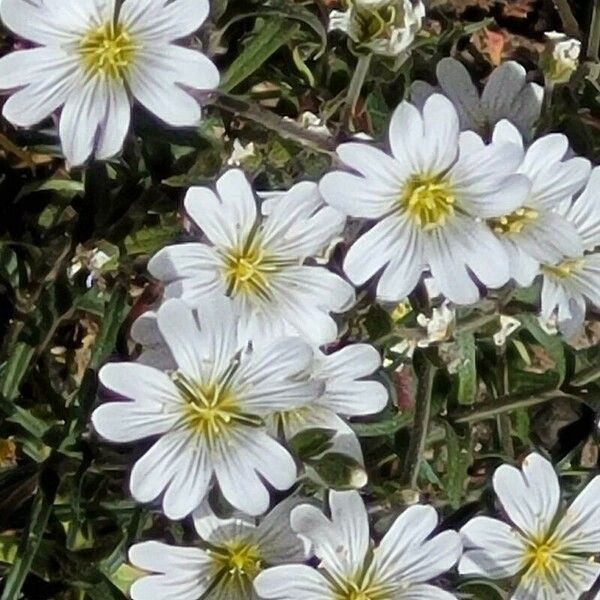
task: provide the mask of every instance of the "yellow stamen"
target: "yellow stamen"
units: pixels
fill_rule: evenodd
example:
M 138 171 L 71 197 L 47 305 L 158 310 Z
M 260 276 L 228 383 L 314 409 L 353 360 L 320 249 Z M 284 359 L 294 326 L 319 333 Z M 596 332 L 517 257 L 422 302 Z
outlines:
M 560 549 L 556 542 L 551 539 L 540 542 L 531 542 L 525 553 L 526 572 L 524 577 L 529 577 L 534 576 L 548 582 L 558 581 L 560 577 L 561 561 L 559 553 Z
M 585 261 L 582 259 L 568 259 L 557 265 L 542 265 L 542 271 L 544 274 L 552 276 L 559 279 L 567 279 L 582 269 Z
M 422 229 L 429 230 L 444 225 L 447 219 L 455 213 L 455 197 L 449 184 L 441 178 L 436 176 L 419 175 L 411 178 L 405 186 L 400 198 L 400 207 L 407 212 Z
M 78 47 L 78 51 L 82 58 L 85 71 L 94 75 L 101 75 L 114 80 L 122 80 L 124 75 L 134 58 L 137 48 L 130 35 L 125 31 L 121 25 L 108 23 L 99 28 L 91 31 L 82 38 Z
M 209 554 L 214 558 L 216 570 L 223 573 L 223 576 L 228 579 L 245 579 L 251 582 L 262 569 L 262 559 L 260 555 L 258 547 L 243 541 L 233 541 L 216 550 L 209 550 Z
M 527 207 L 522 207 L 509 214 L 488 220 L 489 225 L 496 234 L 510 234 L 521 233 L 524 228 L 539 217 L 538 211 Z

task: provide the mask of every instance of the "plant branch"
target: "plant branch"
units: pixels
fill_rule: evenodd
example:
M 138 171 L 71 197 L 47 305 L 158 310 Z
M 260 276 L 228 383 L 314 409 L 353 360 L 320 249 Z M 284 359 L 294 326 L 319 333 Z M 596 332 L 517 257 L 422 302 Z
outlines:
M 293 122 L 284 119 L 257 104 L 221 91 L 212 91 L 203 95 L 202 99 L 203 103 L 211 104 L 233 114 L 257 123 L 277 133 L 282 137 L 292 140 L 310 148 L 315 151 L 332 155 L 337 144 L 333 138 L 306 129 Z
M 591 17 L 586 51 L 586 55 L 588 59 L 596 62 L 600 59 L 599 55 L 600 45 L 600 0 L 594 0 L 594 4 Z
M 356 67 L 353 73 L 347 93 L 345 102 L 344 115 L 344 119 L 348 128 L 350 128 L 355 112 L 356 106 L 371 63 L 372 54 L 359 54 Z

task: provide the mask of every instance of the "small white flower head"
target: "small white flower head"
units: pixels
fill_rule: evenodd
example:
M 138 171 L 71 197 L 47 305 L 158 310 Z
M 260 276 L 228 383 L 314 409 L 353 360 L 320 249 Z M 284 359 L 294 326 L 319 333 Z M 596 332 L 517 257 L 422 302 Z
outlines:
M 425 8 L 421 0 L 347 0 L 348 7 L 346 11 L 332 11 L 330 15 L 329 30 L 341 30 L 350 38 L 355 49 L 360 52 L 368 51 L 380 55 L 392 57 L 399 57 L 408 51 L 421 27 L 425 12 Z
M 190 35 L 205 21 L 209 11 L 209 0 L 125 0 L 117 11 L 115 0 L 1 0 L 0 15 L 4 24 L 16 34 L 38 45 L 33 48 L 15 51 L 0 59 L 0 89 L 15 91 L 4 105 L 3 116 L 15 126 L 31 127 L 61 108 L 59 131 L 63 152 L 69 164 L 75 166 L 83 163 L 91 156 L 104 161 L 120 151 L 130 124 L 131 101 L 133 97 L 168 125 L 179 127 L 197 125 L 201 116 L 200 104 L 185 90 L 202 90 L 216 88 L 220 79 L 217 69 L 202 53 L 176 45 L 175 41 Z
M 191 547 L 178 547 L 155 541 L 148 541 L 136 544 L 129 549 L 129 559 L 132 565 L 149 573 L 133 582 L 130 592 L 132 600 L 169 600 L 175 597 L 179 600 L 196 600 L 200 597 L 210 600 L 257 600 L 252 585 L 254 577 L 270 566 L 303 561 L 306 557 L 302 542 L 290 527 L 290 510 L 299 504 L 297 499 L 285 500 L 258 521 L 239 513 L 228 519 L 221 519 L 215 516 L 206 502 L 194 513 L 194 525 L 200 537 L 198 545 Z
M 561 510 L 559 481 L 551 463 L 538 454 L 532 453 L 524 461 L 521 470 L 508 465 L 500 466 L 494 475 L 494 488 L 511 524 L 485 516 L 475 517 L 462 528 L 460 533 L 466 550 L 459 564 L 459 572 L 463 575 L 501 579 L 514 578 L 516 588 L 511 597 L 515 600 L 575 600 L 591 587 L 600 574 L 600 565 L 592 559 L 600 552 L 600 477 L 594 478 L 565 511 Z
M 368 515 L 364 504 L 357 491 L 329 493 L 330 519 L 314 506 L 306 505 L 295 508 L 291 515 L 291 526 L 321 562 L 318 569 L 303 565 L 278 566 L 266 570 L 255 579 L 255 588 L 261 598 L 283 600 L 333 599 L 338 600 L 375 600 L 393 598 L 423 598 L 441 600 L 454 600 L 455 596 L 427 583 L 452 568 L 460 557 L 462 548 L 458 532 L 447 531 L 431 536 L 438 523 L 437 512 L 430 506 L 418 505 L 409 507 L 397 518 L 379 544 L 375 549 L 370 538 Z
M 480 292 L 473 275 L 485 286 L 496 288 L 505 284 L 510 276 L 507 256 L 501 243 L 481 220 L 502 216 L 521 206 L 529 191 L 530 183 L 524 175 L 514 174 L 521 157 L 512 142 L 497 142 L 487 146 L 475 132 L 459 132 L 458 116 L 451 102 L 442 95 L 435 94 L 426 101 L 422 112 L 407 102 L 401 103 L 392 116 L 389 133 L 392 157 L 367 143 L 348 143 L 338 146 L 337 153 L 340 159 L 358 174 L 336 171 L 325 175 L 319 186 L 327 203 L 349 215 L 377 222 L 353 244 L 345 258 L 344 270 L 352 282 L 360 286 L 380 272 L 376 295 L 383 301 L 398 302 L 407 296 L 417 285 L 424 270 L 429 268 L 441 292 L 450 300 L 458 304 L 468 304 L 479 300 Z
M 436 69 L 438 88 L 422 81 L 415 81 L 411 88 L 411 100 L 418 106 L 423 106 L 427 98 L 434 93 L 442 93 L 451 100 L 458 112 L 461 130 L 472 130 L 487 138 L 491 135 L 495 125 L 503 119 L 507 119 L 516 126 L 524 137 L 530 139 L 541 112 L 544 91 L 541 85 L 527 82 L 527 73 L 521 65 L 514 61 L 504 62 L 492 71 L 481 94 L 473 83 L 470 73 L 462 63 L 453 58 L 447 57 L 438 62 Z
M 566 34 L 557 32 L 545 32 L 546 42 L 546 47 L 541 57 L 541 66 L 545 76 L 550 82 L 559 84 L 568 82 L 575 71 L 578 68 L 581 49 L 581 42 L 573 38 L 569 38 Z
M 568 337 L 574 336 L 584 323 L 587 303 L 600 307 L 600 253 L 594 251 L 600 244 L 600 204 L 598 200 L 598 191 L 600 184 L 600 167 L 596 167 L 592 172 L 586 187 L 573 203 L 565 202 L 560 208 L 560 212 L 577 229 L 586 253 L 582 256 L 564 256 L 557 262 L 542 265 L 543 282 L 541 302 L 541 318 L 546 322 L 557 320 L 559 330 Z
M 316 397 L 321 390 L 321 384 L 307 381 L 306 373 L 313 359 L 312 348 L 298 338 L 282 338 L 255 348 L 238 334 L 238 322 L 226 299 L 204 308 L 198 325 L 191 310 L 180 300 L 169 300 L 160 307 L 157 314 L 158 327 L 173 357 L 177 368 L 166 372 L 141 363 L 113 363 L 103 366 L 99 375 L 102 385 L 128 400 L 105 403 L 93 412 L 92 421 L 97 432 L 111 442 L 126 443 L 148 438 L 158 438 L 147 452 L 134 464 L 130 481 L 131 493 L 140 502 L 151 502 L 162 494 L 162 504 L 165 514 L 172 519 L 183 518 L 200 505 L 212 487 L 217 485 L 227 501 L 236 508 L 252 515 L 263 514 L 271 500 L 265 482 L 280 490 L 287 490 L 296 480 L 296 465 L 289 453 L 267 433 L 264 421 L 272 412 L 290 410 Z
M 180 297 L 192 307 L 199 307 L 210 298 L 231 298 L 251 339 L 260 340 L 284 334 L 299 335 L 317 345 L 333 341 L 337 336 L 337 325 L 329 313 L 346 311 L 354 303 L 354 290 L 350 283 L 323 267 L 305 264 L 305 260 L 317 254 L 343 229 L 345 218 L 341 213 L 325 205 L 315 183 L 305 182 L 293 186 L 287 193 L 272 195 L 263 207 L 263 214 L 258 214 L 257 203 L 249 183 L 241 171 L 235 169 L 227 171 L 216 183 L 216 194 L 207 187 L 190 188 L 185 200 L 186 211 L 205 236 L 203 241 L 170 246 L 157 253 L 147 267 L 154 276 L 166 283 L 166 297 Z
M 501 121 L 494 130 L 494 140 L 513 142 L 521 162 L 516 172 L 527 177 L 531 184 L 530 192 L 519 207 L 506 214 L 488 220 L 488 224 L 504 247 L 509 257 L 511 275 L 520 286 L 528 287 L 539 272 L 540 264 L 555 264 L 564 256 L 576 257 L 583 255 L 583 245 L 576 228 L 562 215 L 556 211 L 565 203 L 570 203 L 575 193 L 581 190 L 589 178 L 591 167 L 589 160 L 579 157 L 569 158 L 569 141 L 563 134 L 551 134 L 538 138 L 525 152 L 521 136 L 516 128 L 507 121 Z
M 354 432 L 344 419 L 375 414 L 384 409 L 388 400 L 388 392 L 383 384 L 366 378 L 373 374 L 381 365 L 380 354 L 369 344 L 354 344 L 327 355 L 316 349 L 310 372 L 313 379 L 322 384 L 322 392 L 317 399 L 295 409 L 274 414 L 272 418 L 273 431 L 282 431 L 286 439 L 290 439 L 301 432 L 312 429 L 329 429 L 335 433 L 330 451 L 348 455 L 362 465 L 363 458 L 360 444 Z

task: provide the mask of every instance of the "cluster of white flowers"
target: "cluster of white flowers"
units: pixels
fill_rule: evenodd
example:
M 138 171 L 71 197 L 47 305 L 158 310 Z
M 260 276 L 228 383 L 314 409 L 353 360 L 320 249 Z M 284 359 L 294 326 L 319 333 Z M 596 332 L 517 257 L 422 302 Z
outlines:
M 366 484 L 362 450 L 350 420 L 381 412 L 389 402 L 386 387 L 375 378 L 382 358 L 370 344 L 341 342 L 337 315 L 354 307 L 355 287 L 376 281 L 377 299 L 398 305 L 426 278 L 446 297 L 438 315 L 424 323 L 433 339 L 446 339 L 454 305 L 473 304 L 483 295 L 512 281 L 525 287 L 542 278 L 541 315 L 571 335 L 583 324 L 588 302 L 600 308 L 600 170 L 573 153 L 564 134 L 533 135 L 542 105 L 543 88 L 527 81 L 523 67 L 511 61 L 495 69 L 480 95 L 462 63 L 448 57 L 437 65 L 438 87 L 418 81 L 392 114 L 386 146 L 371 141 L 344 143 L 337 148 L 338 169 L 325 174 L 319 183 L 302 181 L 287 191 L 257 195 L 241 170 L 229 169 L 210 187 L 191 187 L 183 202 L 195 234 L 194 240 L 161 249 L 149 262 L 149 273 L 165 284 L 162 304 L 136 321 L 131 335 L 145 347 L 136 361 L 106 364 L 99 380 L 112 397 L 92 413 L 95 432 L 115 444 L 151 440 L 151 445 L 131 469 L 130 492 L 138 502 L 159 504 L 169 519 L 192 516 L 201 541 L 194 548 L 175 547 L 149 540 L 130 549 L 130 562 L 148 573 L 133 584 L 132 598 L 322 600 L 450 600 L 456 596 L 442 589 L 444 575 L 456 565 L 460 574 L 512 581 L 514 600 L 577 598 L 591 587 L 600 573 L 593 556 L 600 553 L 599 478 L 593 480 L 566 512 L 561 509 L 558 479 L 550 463 L 535 453 L 524 460 L 522 472 L 509 465 L 498 468 L 493 484 L 510 524 L 484 516 L 474 518 L 459 531 L 436 532 L 439 517 L 432 507 L 417 505 L 403 511 L 376 546 L 370 534 L 367 511 L 357 490 L 329 492 L 327 514 L 294 493 L 270 511 L 273 490 L 288 492 L 303 478 L 319 478 L 294 456 L 293 439 L 314 428 L 331 432 L 327 450 L 348 457 L 354 466 L 346 487 L 359 488 Z M 37 46 L 15 51 L 0 59 L 0 88 L 13 91 L 2 114 L 16 126 L 30 127 L 60 110 L 59 131 L 64 156 L 72 167 L 90 158 L 107 159 L 119 153 L 130 126 L 131 103 L 135 99 L 170 127 L 198 124 L 202 110 L 193 92 L 218 86 L 218 70 L 202 53 L 173 43 L 194 33 L 209 14 L 207 0 L 1 0 L 0 16 L 11 30 Z M 332 27 L 345 30 L 357 51 L 398 57 L 410 47 L 425 15 L 421 1 L 354 0 L 345 12 L 332 14 Z M 578 49 L 556 39 L 547 68 L 555 82 L 566 81 L 576 67 Z M 345 231 L 349 217 L 360 232 L 347 251 L 341 273 L 322 265 L 318 258 Z M 212 513 L 208 496 L 224 499 L 233 515 L 223 520 Z

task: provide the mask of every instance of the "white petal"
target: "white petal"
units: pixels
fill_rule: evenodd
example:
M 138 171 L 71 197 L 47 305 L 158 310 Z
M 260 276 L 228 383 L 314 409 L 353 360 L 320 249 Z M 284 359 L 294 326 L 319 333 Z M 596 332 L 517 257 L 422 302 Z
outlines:
M 186 209 L 192 218 L 214 244 L 227 247 L 236 246 L 243 243 L 255 225 L 257 214 L 256 201 L 250 184 L 242 171 L 235 169 L 230 169 L 218 179 L 216 186 L 219 197 L 207 188 L 191 188 L 186 196 L 185 203 Z
M 146 571 L 154 571 L 159 575 L 146 575 L 136 580 L 131 586 L 130 593 L 133 600 L 146 600 L 149 596 L 162 600 L 194 600 L 207 589 L 211 581 L 211 572 L 214 568 L 214 561 L 206 552 L 198 548 L 177 547 L 153 541 L 136 544 L 129 549 L 129 560 L 135 566 Z
M 551 463 L 540 455 L 532 452 L 523 460 L 522 471 L 509 465 L 502 465 L 496 471 L 493 478 L 495 490 L 504 508 L 512 522 L 529 537 L 540 538 L 547 532 L 556 514 L 560 500 L 560 489 L 557 476 Z
M 285 563 L 302 562 L 307 558 L 304 547 L 297 535 L 291 528 L 290 520 L 291 510 L 298 505 L 301 499 L 297 497 L 291 497 L 281 502 L 262 519 L 256 531 L 256 539 L 259 545 L 261 555 L 266 562 L 271 565 Z
M 95 157 L 99 160 L 106 160 L 114 156 L 120 152 L 126 135 L 129 129 L 131 113 L 131 106 L 129 98 L 125 89 L 123 86 L 108 86 L 107 95 L 107 103 L 104 121 L 100 123 L 96 144 Z
M 171 71 L 164 69 L 156 69 L 152 61 L 142 54 L 135 62 L 128 73 L 128 84 L 133 95 L 144 107 L 168 125 L 175 127 L 191 127 L 197 125 L 201 118 L 201 107 L 197 100 L 172 81 Z
M 320 191 L 327 203 L 347 215 L 355 217 L 370 218 L 381 218 L 392 210 L 396 204 L 402 188 L 395 185 L 386 185 L 385 181 L 376 179 L 372 177 L 363 177 L 340 171 L 334 171 L 324 175 L 319 184 Z
M 421 154 L 421 146 L 423 142 L 424 130 L 422 115 L 418 109 L 404 100 L 395 110 L 392 115 L 389 128 L 389 141 L 392 153 L 403 169 L 412 172 L 426 172 L 426 164 Z
M 444 95 L 434 94 L 425 103 L 423 110 L 423 119 L 424 137 L 421 151 L 427 163 L 427 172 L 439 173 L 446 170 L 455 160 L 458 154 L 459 122 L 458 116 L 453 105 Z
M 347 253 L 344 263 L 344 271 L 351 281 L 356 285 L 362 284 L 372 277 L 396 255 L 398 242 L 407 222 L 394 214 L 382 220 L 356 240 Z
M 525 559 L 527 547 L 524 538 L 520 535 L 509 525 L 501 521 L 483 516 L 472 518 L 460 531 L 466 551 L 459 564 L 459 573 L 463 575 L 474 575 L 497 579 L 502 579 L 514 576 L 525 566 Z
M 600 167 L 596 167 L 592 171 L 590 178 L 584 190 L 580 195 L 565 213 L 566 218 L 576 227 L 584 243 L 586 249 L 592 249 L 600 244 L 600 202 L 598 202 L 598 189 L 600 189 Z
M 177 389 L 169 377 L 164 373 L 154 368 L 139 364 L 121 362 L 123 363 L 110 363 L 100 368 L 99 378 L 102 385 L 126 398 L 131 398 L 143 404 L 154 404 L 158 405 L 169 404 L 177 405 L 180 401 Z
M 258 515 L 264 513 L 268 507 L 270 499 L 265 485 L 258 476 L 259 474 L 269 483 L 279 490 L 288 490 L 296 481 L 297 468 L 290 454 L 278 443 L 262 431 L 250 428 L 237 428 L 232 432 L 231 437 L 219 444 L 218 453 L 215 457 L 215 471 L 222 493 L 229 503 L 250 515 Z
M 328 355 L 321 354 L 318 358 L 318 366 L 315 371 L 315 376 L 333 379 L 351 380 L 370 375 L 376 371 L 381 365 L 381 357 L 378 351 L 372 345 L 361 343 L 357 343 L 345 347 Z
M 429 506 L 421 505 L 409 507 L 395 521 L 384 537 L 375 553 L 367 577 L 372 580 L 397 585 L 403 582 L 412 583 L 422 583 L 434 578 L 453 567 L 461 555 L 462 547 L 458 533 L 454 531 L 445 531 L 428 540 L 427 539 L 437 525 L 438 519 L 435 509 Z
M 554 531 L 554 537 L 561 541 L 561 547 L 565 547 L 569 553 L 581 553 L 598 554 L 600 550 L 600 476 L 597 476 L 586 486 L 569 507 Z
M 36 83 L 40 83 L 44 80 L 50 80 L 54 78 L 47 75 L 51 72 L 60 73 L 61 77 L 66 77 L 76 63 L 73 57 L 61 47 L 38 47 L 25 50 L 14 51 L 0 58 L 0 89 L 9 90 Z
M 216 272 L 218 264 L 218 259 L 213 249 L 205 244 L 191 242 L 165 247 L 155 254 L 148 263 L 148 270 L 152 276 L 164 282 L 170 282 L 180 278 L 199 278 L 209 284 L 219 276 Z
M 312 545 L 314 553 L 321 561 L 325 568 L 343 577 L 353 576 L 362 566 L 369 546 L 369 527 L 366 509 L 358 492 L 341 492 L 329 491 L 329 502 L 331 513 L 331 520 L 327 519 L 322 512 L 312 506 L 306 505 L 295 508 L 292 512 L 291 519 L 292 529 Z
M 70 95 L 63 108 L 60 119 L 59 131 L 63 152 L 69 164 L 73 166 L 82 165 L 94 151 L 99 129 L 104 124 L 108 95 L 108 83 L 100 77 L 92 77 L 86 83 L 83 88 Z
M 254 581 L 254 586 L 260 598 L 271 598 L 275 600 L 309 600 L 327 598 L 334 594 L 330 584 L 317 570 L 305 565 L 290 565 L 270 568 L 258 575 Z
M 424 584 L 420 584 L 412 586 L 405 590 L 402 585 L 398 586 L 397 592 L 403 600 L 457 600 L 456 596 L 435 586 Z
M 119 12 L 119 20 L 133 35 L 142 37 L 146 42 L 171 41 L 185 37 L 197 30 L 206 19 L 209 13 L 209 0 L 125 0 Z
M 0 7 L 0 15 L 5 25 L 15 33 L 29 40 L 42 45 L 55 46 L 80 40 L 81 36 L 91 29 L 99 27 L 111 19 L 113 12 L 113 2 L 109 0 L 45 0 L 36 3 L 26 0 L 2 0 Z
M 508 61 L 503 63 L 493 71 L 488 80 L 483 91 L 481 99 L 483 110 L 487 113 L 490 124 L 494 124 L 504 118 L 510 119 L 515 113 L 513 108 L 513 104 L 526 85 L 526 71 L 520 64 L 514 61 Z
M 462 63 L 453 58 L 447 57 L 439 61 L 436 68 L 437 77 L 444 94 L 450 99 L 457 109 L 462 130 L 470 129 L 478 132 L 486 125 L 485 118 L 482 112 L 479 94 L 471 79 L 471 75 Z
M 131 472 L 130 485 L 132 494 L 136 500 L 143 503 L 153 501 L 166 490 L 170 499 L 164 503 L 164 511 L 170 519 L 181 519 L 201 504 L 207 492 L 206 485 L 212 473 L 212 467 L 208 462 L 206 453 L 199 444 L 199 440 L 195 440 L 192 447 L 188 433 L 181 431 L 172 431 L 160 438 L 135 464 Z M 198 477 L 196 481 L 183 481 L 183 477 L 196 473 Z M 169 493 L 170 486 L 174 486 L 173 490 Z M 197 495 L 189 495 L 191 490 Z

